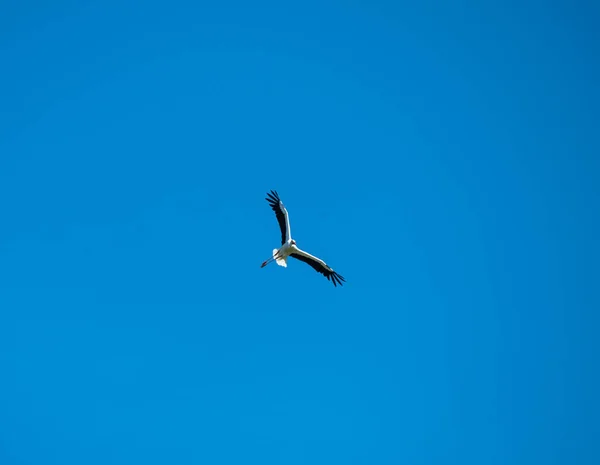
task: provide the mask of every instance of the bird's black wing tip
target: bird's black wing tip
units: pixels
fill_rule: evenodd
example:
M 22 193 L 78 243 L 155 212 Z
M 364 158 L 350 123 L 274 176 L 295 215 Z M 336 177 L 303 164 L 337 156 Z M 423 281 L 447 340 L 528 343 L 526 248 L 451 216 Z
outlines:
M 281 200 L 278 195 L 276 191 L 272 191 L 265 194 L 268 196 L 264 199 L 267 200 L 267 201 L 277 205 L 278 204 L 282 201 Z
M 344 277 L 335 272 L 334 271 L 332 275 L 334 284 L 337 282 L 340 286 L 343 286 L 343 283 L 346 281 Z
M 328 280 L 329 281 L 333 283 L 334 287 L 337 287 L 337 285 L 343 286 L 343 284 L 342 280 L 345 281 L 344 279 L 340 280 L 341 276 L 332 270 L 330 273 L 323 273 Z

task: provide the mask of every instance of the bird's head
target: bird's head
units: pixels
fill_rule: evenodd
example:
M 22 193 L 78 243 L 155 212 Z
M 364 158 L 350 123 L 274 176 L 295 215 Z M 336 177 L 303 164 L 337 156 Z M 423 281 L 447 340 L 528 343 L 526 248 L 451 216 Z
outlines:
M 291 245 L 296 245 L 296 241 L 292 239 L 291 241 Z

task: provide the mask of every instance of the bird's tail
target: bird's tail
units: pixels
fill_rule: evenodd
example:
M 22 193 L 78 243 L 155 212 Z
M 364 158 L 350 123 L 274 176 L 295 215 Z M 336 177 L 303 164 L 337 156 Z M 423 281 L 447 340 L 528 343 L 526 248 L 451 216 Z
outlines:
M 278 265 L 283 267 L 287 267 L 287 257 L 282 257 L 284 258 L 276 258 L 275 260 Z M 273 257 L 275 257 L 278 251 L 278 249 L 274 249 L 273 252 Z

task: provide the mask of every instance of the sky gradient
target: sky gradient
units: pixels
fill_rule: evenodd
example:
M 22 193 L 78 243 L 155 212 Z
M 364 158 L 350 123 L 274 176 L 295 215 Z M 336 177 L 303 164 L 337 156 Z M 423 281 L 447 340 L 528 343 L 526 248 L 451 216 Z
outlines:
M 600 120 L 598 6 L 590 2 L 488 2 L 482 5 L 399 2 L 217 2 L 56 1 L 0 2 L 0 457 L 2 465 L 185 464 L 588 464 L 600 463 L 598 340 Z M 348 281 L 338 289 L 304 263 L 289 261 L 288 268 L 259 266 L 279 244 L 278 224 L 264 197 L 270 188 L 278 191 L 290 214 L 292 231 L 299 247 L 324 259 Z

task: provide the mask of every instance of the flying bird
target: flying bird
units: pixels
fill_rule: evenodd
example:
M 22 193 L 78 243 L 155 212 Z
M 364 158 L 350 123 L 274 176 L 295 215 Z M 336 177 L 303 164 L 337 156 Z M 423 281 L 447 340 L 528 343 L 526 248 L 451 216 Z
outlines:
M 276 191 L 271 190 L 266 199 L 271 207 L 275 214 L 281 230 L 281 240 L 282 246 L 278 249 L 274 249 L 272 257 L 262 263 L 261 268 L 274 261 L 280 266 L 287 267 L 287 259 L 289 256 L 308 264 L 318 272 L 322 274 L 337 287 L 338 283 L 341 287 L 346 280 L 337 273 L 322 260 L 298 248 L 295 240 L 292 240 L 288 213 L 284 205 Z

